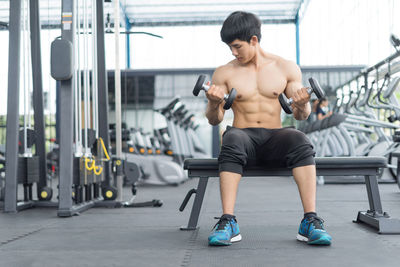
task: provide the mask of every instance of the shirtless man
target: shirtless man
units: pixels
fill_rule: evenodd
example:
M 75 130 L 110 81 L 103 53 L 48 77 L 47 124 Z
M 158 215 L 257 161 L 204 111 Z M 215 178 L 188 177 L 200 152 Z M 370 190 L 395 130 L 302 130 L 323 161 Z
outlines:
M 223 97 L 234 87 L 237 91 L 237 96 L 232 106 L 234 115 L 233 126 L 229 126 L 223 135 L 222 145 L 219 157 L 220 190 L 223 213 L 209 237 L 209 245 L 229 245 L 242 239 L 234 212 L 238 185 L 243 172 L 243 167 L 258 164 L 273 166 L 285 166 L 291 169 L 299 191 L 304 211 L 304 217 L 301 221 L 297 237 L 298 240 L 318 245 L 330 245 L 331 237 L 324 229 L 323 220 L 316 215 L 316 173 L 313 148 L 310 142 L 303 133 L 293 128 L 282 128 L 281 119 L 281 109 L 278 99 L 279 94 L 284 92 L 288 98 L 292 97 L 293 101 L 292 107 L 295 120 L 306 120 L 311 111 L 307 89 L 302 87 L 302 76 L 299 67 L 294 63 L 272 54 L 266 52 L 261 48 L 259 43 L 261 36 L 260 32 L 261 22 L 254 14 L 238 11 L 233 13 L 224 21 L 221 31 L 222 41 L 228 45 L 235 59 L 224 65 L 217 68 L 212 76 L 212 84 L 206 94 L 208 99 L 206 115 L 211 125 L 218 125 L 224 118 Z

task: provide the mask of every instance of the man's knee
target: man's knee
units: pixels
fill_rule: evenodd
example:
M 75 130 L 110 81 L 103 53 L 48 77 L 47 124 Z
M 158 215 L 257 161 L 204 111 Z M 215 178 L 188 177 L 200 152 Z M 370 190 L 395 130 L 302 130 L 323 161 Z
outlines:
M 241 129 L 233 128 L 228 128 L 224 134 L 222 140 L 221 152 L 218 158 L 220 172 L 227 171 L 242 174 L 243 167 L 247 162 L 247 147 L 250 141 L 249 137 Z
M 290 168 L 301 167 L 299 166 L 315 165 L 315 159 L 314 161 L 315 152 L 312 145 L 310 141 L 305 134 L 295 129 L 291 129 L 290 131 L 287 131 L 285 144 L 286 144 L 288 149 L 287 152 L 287 166 Z

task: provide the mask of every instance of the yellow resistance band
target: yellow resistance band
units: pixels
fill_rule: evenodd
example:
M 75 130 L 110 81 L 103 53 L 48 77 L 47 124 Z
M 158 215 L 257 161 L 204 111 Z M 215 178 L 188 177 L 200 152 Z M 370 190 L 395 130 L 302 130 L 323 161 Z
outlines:
M 103 169 L 101 166 L 97 166 L 95 165 L 95 161 L 93 158 L 89 158 L 85 157 L 85 165 L 86 169 L 90 171 L 92 169 L 96 176 L 101 174 Z M 105 146 L 104 143 L 103 139 L 100 137 L 99 139 L 103 149 L 104 153 L 106 157 L 107 161 L 111 160 L 110 159 L 109 155 Z M 91 165 L 87 165 L 90 163 L 91 163 Z

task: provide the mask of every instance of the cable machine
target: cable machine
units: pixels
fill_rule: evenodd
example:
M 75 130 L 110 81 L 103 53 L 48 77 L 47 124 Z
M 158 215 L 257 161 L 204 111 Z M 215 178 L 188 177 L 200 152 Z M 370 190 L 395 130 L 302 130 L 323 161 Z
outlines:
M 53 78 L 60 82 L 60 163 L 59 206 L 58 213 L 60 217 L 72 216 L 92 207 L 123 207 L 162 206 L 162 201 L 156 200 L 140 203 L 133 203 L 136 194 L 135 182 L 139 179 L 139 168 L 136 163 L 125 161 L 117 151 L 116 157 L 109 156 L 107 152 L 110 145 L 108 127 L 108 97 L 105 62 L 103 1 L 89 0 L 78 1 L 70 0 L 63 0 L 62 5 L 61 38 L 52 42 L 51 70 Z M 122 178 L 125 174 L 132 182 L 132 198 L 126 202 L 122 202 Z M 118 23 L 119 4 L 116 0 L 115 14 Z M 121 122 L 121 114 L 117 112 L 117 117 L 116 121 Z M 119 136 L 117 123 L 117 140 L 121 138 L 119 123 Z M 121 104 L 120 97 L 116 104 L 119 109 Z M 118 43 L 118 36 L 119 30 L 116 30 L 116 43 Z M 120 87 L 120 82 L 116 78 L 116 82 Z M 118 58 L 118 49 L 115 56 Z M 92 1 L 90 6 L 88 1 Z
M 47 186 L 47 182 L 43 104 L 42 72 L 41 61 L 40 36 L 39 3 L 34 0 L 25 0 L 21 1 L 10 1 L 9 46 L 7 115 L 5 175 L 4 200 L 4 212 L 11 213 L 36 206 L 53 206 L 56 204 L 49 201 L 52 197 L 52 189 Z M 18 183 L 23 185 L 23 200 L 18 200 Z M 20 125 L 20 98 L 23 99 L 23 108 L 22 125 Z M 32 128 L 32 113 L 31 100 L 33 96 L 34 123 Z M 35 185 L 37 190 L 37 201 L 33 196 L 33 189 Z
M 108 155 L 110 144 L 108 125 L 108 97 L 105 62 L 103 1 L 89 0 L 78 1 L 70 0 L 63 0 L 61 14 L 61 36 L 51 43 L 51 75 L 57 82 L 58 92 L 58 118 L 59 170 L 58 201 L 52 203 L 53 191 L 47 184 L 47 166 L 46 159 L 40 43 L 39 1 L 34 0 L 10 1 L 9 52 L 9 62 L 6 158 L 5 163 L 4 212 L 16 212 L 23 209 L 41 206 L 58 207 L 58 216 L 67 217 L 78 214 L 92 207 L 126 207 L 161 206 L 162 202 L 158 200 L 139 203 L 134 203 L 136 192 L 136 183 L 140 177 L 138 165 L 134 162 L 128 162 L 121 158 Z M 132 184 L 132 198 L 128 201 L 122 202 L 122 176 L 128 177 Z M 24 201 L 18 201 L 18 184 L 22 184 L 24 189 Z M 20 98 L 24 100 L 21 131 L 19 111 Z M 31 120 L 31 93 L 33 97 L 34 124 Z M 32 196 L 35 184 L 37 189 L 37 199 Z M 23 97 L 20 96 L 20 85 L 22 89 Z

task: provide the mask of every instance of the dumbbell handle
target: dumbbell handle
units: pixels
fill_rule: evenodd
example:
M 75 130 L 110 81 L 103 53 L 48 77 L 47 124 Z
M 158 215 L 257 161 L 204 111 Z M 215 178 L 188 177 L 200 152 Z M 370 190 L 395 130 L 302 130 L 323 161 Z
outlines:
M 307 87 L 307 92 L 310 96 L 312 94 L 313 90 L 311 87 Z M 291 105 L 293 103 L 293 99 L 291 98 L 290 97 L 287 101 L 288 105 Z
M 193 91 L 193 95 L 197 97 L 200 91 L 200 90 L 204 90 L 207 93 L 210 88 L 210 86 L 204 82 L 205 80 L 205 75 L 200 75 L 195 85 Z M 236 97 L 237 92 L 233 87 L 229 93 L 230 94 L 224 94 L 224 99 L 225 103 L 223 107 L 225 110 L 230 109 Z
M 209 85 L 205 84 L 203 84 L 202 88 L 205 92 L 209 92 L 208 91 L 210 87 Z M 228 99 L 229 95 L 228 94 L 224 94 L 224 98 L 225 100 Z

